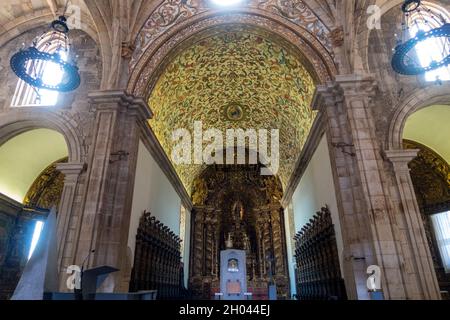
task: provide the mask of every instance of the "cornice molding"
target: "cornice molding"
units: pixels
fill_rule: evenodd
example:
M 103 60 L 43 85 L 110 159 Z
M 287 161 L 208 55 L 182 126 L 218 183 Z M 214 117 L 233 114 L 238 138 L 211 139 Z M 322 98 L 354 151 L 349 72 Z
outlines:
M 89 92 L 88 97 L 90 103 L 95 104 L 97 109 L 108 109 L 117 107 L 113 104 L 126 108 L 127 111 L 134 111 L 138 116 L 139 120 L 145 121 L 149 120 L 153 118 L 153 113 L 148 104 L 144 99 L 127 93 L 125 91 L 115 90 L 102 90 L 98 91 L 93 91 Z

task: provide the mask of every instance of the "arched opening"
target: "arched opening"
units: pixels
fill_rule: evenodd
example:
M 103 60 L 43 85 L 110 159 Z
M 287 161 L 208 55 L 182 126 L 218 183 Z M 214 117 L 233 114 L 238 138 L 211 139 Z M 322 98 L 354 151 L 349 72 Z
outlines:
M 450 237 L 449 233 L 450 217 L 450 147 L 447 140 L 450 133 L 447 122 L 450 117 L 450 106 L 444 105 L 434 105 L 421 109 L 414 113 L 407 119 L 403 135 L 403 148 L 408 149 L 419 149 L 418 155 L 409 165 L 411 172 L 411 176 L 421 214 L 437 277 L 441 290 L 448 292 L 450 288 Z
M 291 298 L 284 212 L 281 204 L 283 190 L 288 184 L 294 169 L 317 115 L 310 107 L 316 83 L 321 81 L 311 62 L 304 53 L 277 34 L 251 25 L 237 24 L 215 26 L 196 34 L 177 46 L 172 57 L 165 60 L 156 81 L 148 86 L 153 88 L 148 101 L 155 116 L 149 123 L 166 154 L 170 156 L 175 170 L 188 193 L 192 196 L 194 207 L 191 217 L 190 246 L 189 287 L 194 297 L 210 299 L 220 291 L 220 252 L 224 250 L 229 236 L 233 239 L 237 249 L 247 252 L 247 289 L 253 292 L 255 298 L 268 298 L 268 283 L 276 283 L 278 298 Z M 237 141 L 238 149 L 258 150 L 256 161 L 228 165 L 227 151 L 234 148 Z M 207 196 L 208 210 L 198 199 L 204 183 L 215 190 Z M 214 189 L 224 174 L 229 180 L 225 187 Z M 213 170 L 211 181 L 198 182 L 208 170 Z M 272 176 L 264 176 L 254 168 L 264 168 L 271 170 Z M 200 217 L 216 222 L 197 222 Z M 266 185 L 267 181 L 273 181 L 271 186 Z M 244 143 L 239 143 L 239 133 Z M 215 151 L 223 152 L 221 156 Z
M 0 277 L 0 297 L 7 298 L 11 296 L 19 279 L 24 266 L 32 254 L 49 209 L 58 206 L 61 197 L 65 176 L 56 170 L 56 163 L 67 162 L 68 150 L 64 136 L 58 132 L 48 129 L 33 129 L 20 134 L 10 139 L 0 146 Z

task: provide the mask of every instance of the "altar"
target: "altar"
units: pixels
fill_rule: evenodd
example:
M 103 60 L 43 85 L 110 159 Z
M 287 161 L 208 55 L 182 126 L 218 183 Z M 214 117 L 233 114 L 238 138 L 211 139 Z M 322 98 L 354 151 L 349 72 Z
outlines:
M 222 300 L 247 300 L 247 281 L 246 258 L 246 253 L 242 250 L 229 249 L 221 252 L 220 286 L 222 296 Z

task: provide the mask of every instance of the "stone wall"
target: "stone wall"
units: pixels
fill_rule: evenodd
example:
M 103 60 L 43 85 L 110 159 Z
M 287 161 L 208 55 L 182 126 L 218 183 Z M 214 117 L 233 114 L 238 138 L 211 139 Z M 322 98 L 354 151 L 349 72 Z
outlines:
M 74 51 L 72 54 L 79 57 L 77 59 L 81 77 L 81 85 L 75 92 L 67 94 L 61 95 L 61 106 L 65 108 L 69 108 L 73 106 L 73 110 L 86 110 L 88 105 L 87 100 L 87 91 L 95 90 L 100 87 L 102 65 L 100 55 L 100 50 L 97 44 L 85 32 L 78 30 L 72 30 L 69 34 Z M 22 47 L 26 48 L 31 45 L 32 41 L 37 37 L 48 31 L 48 27 L 41 27 L 24 33 L 10 41 L 0 48 L 0 112 L 8 111 L 18 82 L 18 78 L 12 71 L 10 67 L 10 58 Z
M 11 102 L 17 85 L 18 79 L 9 66 L 10 57 L 21 48 L 22 44 L 29 46 L 34 38 L 41 35 L 49 29 L 45 27 L 41 27 L 26 32 L 13 39 L 0 48 L 0 128 L 3 132 L 0 140 L 0 144 L 4 143 L 7 139 L 27 130 L 34 128 L 44 127 L 56 130 L 63 134 L 69 146 L 74 147 L 69 152 L 69 163 L 59 166 L 59 170 L 65 174 L 66 178 L 59 212 L 67 212 L 67 219 L 60 218 L 58 236 L 62 243 L 59 243 L 59 256 L 60 270 L 63 274 L 66 267 L 78 262 L 73 259 L 80 227 L 83 204 L 84 184 L 86 180 L 86 173 L 83 169 L 88 158 L 89 148 L 91 144 L 91 131 L 95 115 L 88 98 L 88 92 L 99 89 L 101 80 L 102 65 L 99 47 L 89 35 L 82 31 L 76 30 L 71 31 L 69 35 L 74 49 L 73 55 L 77 57 L 78 65 L 81 77 L 81 85 L 76 91 L 65 94 L 60 94 L 58 104 L 51 107 L 11 107 Z

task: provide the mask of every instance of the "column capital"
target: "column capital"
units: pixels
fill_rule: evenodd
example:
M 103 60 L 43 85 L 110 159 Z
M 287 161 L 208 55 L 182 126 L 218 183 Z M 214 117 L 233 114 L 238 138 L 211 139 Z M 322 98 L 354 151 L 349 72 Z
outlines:
M 125 91 L 105 90 L 98 91 L 91 91 L 88 95 L 90 103 L 95 104 L 96 109 L 100 110 L 104 110 L 121 108 L 121 109 L 136 115 L 140 120 L 145 121 L 149 120 L 153 118 L 153 113 L 148 104 L 143 98 L 134 96 L 126 93 Z
M 67 177 L 68 175 L 72 175 L 79 176 L 85 167 L 85 164 L 83 163 L 60 163 L 56 165 L 56 169 L 62 173 Z
M 405 165 L 407 166 L 409 162 L 410 162 L 415 158 L 416 158 L 420 150 L 418 149 L 403 149 L 399 150 L 388 150 L 384 151 L 385 154 L 388 159 L 395 165 Z
M 371 74 L 366 74 L 362 75 L 356 74 L 351 74 L 349 75 L 337 75 L 334 80 L 322 85 L 317 86 L 313 99 L 312 106 L 314 110 L 321 110 L 326 106 L 334 103 L 341 102 L 346 98 L 351 98 L 360 97 L 366 99 L 374 96 L 376 86 L 376 82 Z

